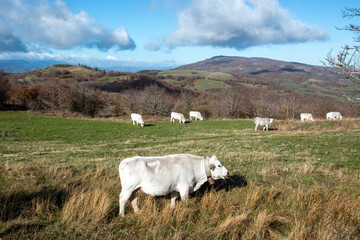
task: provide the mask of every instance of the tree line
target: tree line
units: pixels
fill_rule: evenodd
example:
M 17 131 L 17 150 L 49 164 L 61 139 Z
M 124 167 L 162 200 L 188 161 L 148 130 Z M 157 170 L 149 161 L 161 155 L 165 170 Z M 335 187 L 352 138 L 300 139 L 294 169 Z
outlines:
M 348 117 L 359 117 L 359 104 L 341 101 L 333 98 L 314 95 L 305 95 L 294 91 L 286 87 L 280 88 L 276 85 L 267 88 L 259 87 L 251 88 L 238 84 L 231 87 L 222 92 L 204 93 L 195 92 L 171 85 L 164 81 L 150 75 L 123 73 L 111 71 L 95 70 L 96 74 L 88 76 L 75 76 L 64 70 L 45 75 L 37 74 L 36 80 L 29 82 L 24 82 L 10 74 L 0 73 L 0 109 L 29 109 L 37 111 L 58 112 L 72 114 L 79 114 L 91 117 L 100 117 L 128 115 L 133 112 L 145 115 L 160 116 L 169 116 L 171 111 L 182 112 L 186 117 L 190 110 L 200 111 L 207 118 L 253 118 L 257 116 L 281 119 L 290 119 L 299 118 L 299 114 L 303 112 L 310 112 L 317 118 L 325 118 L 325 114 L 330 111 L 338 111 Z M 98 76 L 105 77 L 127 76 L 121 80 L 109 81 L 100 81 Z

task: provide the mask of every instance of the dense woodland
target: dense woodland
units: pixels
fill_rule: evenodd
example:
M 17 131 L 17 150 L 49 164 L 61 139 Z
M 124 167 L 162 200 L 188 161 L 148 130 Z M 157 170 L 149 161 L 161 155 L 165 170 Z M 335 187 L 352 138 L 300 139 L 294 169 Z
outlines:
M 126 115 L 135 112 L 145 115 L 158 116 L 169 116 L 171 111 L 183 112 L 187 118 L 189 110 L 198 110 L 207 118 L 252 118 L 256 116 L 269 117 L 280 119 L 297 119 L 301 112 L 311 112 L 315 118 L 325 118 L 325 114 L 330 111 L 340 111 L 344 117 L 357 117 L 360 113 L 359 103 L 355 102 L 349 102 L 339 99 L 309 94 L 305 95 L 285 86 L 281 86 L 277 83 L 263 80 L 252 80 L 250 76 L 242 76 L 233 74 L 235 80 L 223 80 L 232 87 L 219 91 L 195 92 L 177 85 L 173 85 L 160 78 L 146 74 L 135 74 L 102 70 L 81 65 L 77 66 L 84 70 L 82 73 L 71 71 L 72 65 L 56 65 L 57 68 L 46 68 L 23 74 L 16 74 L 0 73 L 0 109 L 10 109 L 31 110 L 58 113 L 72 115 L 80 115 L 94 117 L 113 117 Z M 176 81 L 190 82 L 197 78 L 178 77 Z M 243 83 L 259 84 L 259 87 L 248 87 Z

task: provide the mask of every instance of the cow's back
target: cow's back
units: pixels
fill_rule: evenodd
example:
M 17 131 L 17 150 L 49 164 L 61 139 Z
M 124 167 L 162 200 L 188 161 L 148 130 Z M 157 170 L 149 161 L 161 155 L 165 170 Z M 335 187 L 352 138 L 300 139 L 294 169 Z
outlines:
M 269 118 L 263 118 L 257 117 L 254 119 L 254 123 L 258 125 L 263 126 L 267 124 L 269 124 Z
M 192 179 L 195 171 L 199 171 L 198 166 L 201 165 L 200 161 L 204 158 L 189 154 L 177 154 L 175 155 L 171 155 L 156 157 L 142 157 L 138 156 L 125 159 L 119 164 L 119 172 L 122 185 L 125 189 L 129 186 L 136 186 L 136 188 L 140 188 L 146 193 L 153 196 L 164 195 L 176 189 L 176 184 L 182 181 L 186 182 Z
M 131 115 L 131 119 L 133 120 L 140 121 L 142 120 L 142 116 L 141 115 L 136 113 L 132 113 Z

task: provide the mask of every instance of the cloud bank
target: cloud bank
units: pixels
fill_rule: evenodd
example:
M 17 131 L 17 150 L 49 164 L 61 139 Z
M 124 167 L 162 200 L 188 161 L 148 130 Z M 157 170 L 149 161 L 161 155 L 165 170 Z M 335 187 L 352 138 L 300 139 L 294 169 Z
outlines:
M 181 46 L 208 46 L 234 48 L 238 50 L 242 50 L 250 47 L 271 44 L 276 44 L 299 43 L 318 40 L 323 40 L 327 38 L 327 33 L 316 26 L 310 25 L 295 19 L 288 11 L 280 6 L 277 0 L 193 0 L 193 6 L 184 10 L 179 13 L 177 29 L 164 39 L 162 45 L 170 49 Z M 159 50 L 159 43 L 150 43 L 147 47 L 148 49 Z
M 130 37 L 125 27 L 121 26 L 112 31 L 98 24 L 95 20 L 91 18 L 87 12 L 81 11 L 77 14 L 72 13 L 67 4 L 61 0 L 56 0 L 54 3 L 47 0 L 37 1 L 15 0 L 0 0 L 0 51 L 18 52 L 24 52 L 28 50 L 30 45 L 45 45 L 52 48 L 59 49 L 69 49 L 75 47 L 80 47 L 97 48 L 102 51 L 106 51 L 111 48 L 119 50 L 133 49 L 136 47 L 134 42 Z

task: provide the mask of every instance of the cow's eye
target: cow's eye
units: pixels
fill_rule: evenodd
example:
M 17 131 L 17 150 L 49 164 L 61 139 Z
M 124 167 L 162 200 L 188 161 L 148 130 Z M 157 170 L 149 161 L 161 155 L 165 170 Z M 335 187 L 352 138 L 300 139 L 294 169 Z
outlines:
M 221 165 L 216 166 L 220 168 L 221 168 Z

